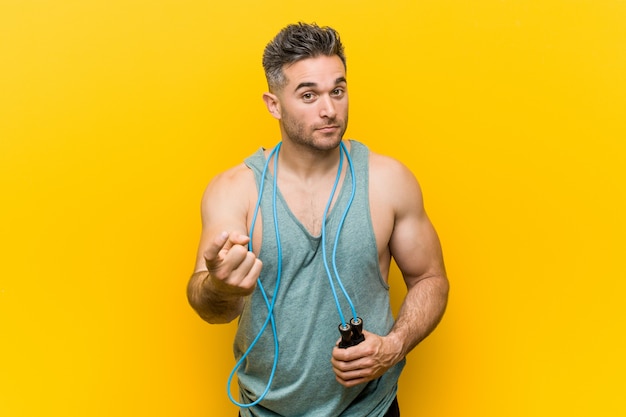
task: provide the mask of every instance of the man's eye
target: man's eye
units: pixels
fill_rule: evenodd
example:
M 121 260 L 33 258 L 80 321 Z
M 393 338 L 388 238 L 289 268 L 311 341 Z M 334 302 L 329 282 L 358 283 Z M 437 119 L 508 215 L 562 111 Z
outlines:
M 307 101 L 309 101 L 313 99 L 314 97 L 313 93 L 304 93 L 302 96 L 303 99 Z
M 332 94 L 335 96 L 339 96 L 343 95 L 344 91 L 343 89 L 338 88 L 334 90 L 333 90 Z

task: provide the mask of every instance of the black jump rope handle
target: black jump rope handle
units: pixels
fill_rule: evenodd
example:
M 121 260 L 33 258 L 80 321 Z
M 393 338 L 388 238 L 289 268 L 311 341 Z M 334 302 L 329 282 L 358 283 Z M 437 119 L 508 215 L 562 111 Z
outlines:
M 341 348 L 346 348 L 357 345 L 366 339 L 365 338 L 362 332 L 363 326 L 363 321 L 360 317 L 350 319 L 350 323 L 345 325 L 341 324 L 338 326 L 341 337 L 338 347 Z

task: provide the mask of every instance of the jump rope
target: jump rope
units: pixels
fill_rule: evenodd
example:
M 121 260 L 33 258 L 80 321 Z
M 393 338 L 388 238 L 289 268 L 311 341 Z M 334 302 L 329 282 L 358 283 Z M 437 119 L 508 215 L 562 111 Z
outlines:
M 276 206 L 277 200 L 278 157 L 282 142 L 279 142 L 271 151 L 265 163 L 260 180 L 259 193 L 253 216 L 248 247 L 249 251 L 253 251 L 252 242 L 252 237 L 264 189 L 265 180 L 270 161 L 274 158 L 273 167 L 274 171 L 272 200 L 273 216 L 277 249 L 277 266 L 276 281 L 273 295 L 270 301 L 260 279 L 256 282 L 268 310 L 268 315 L 256 336 L 246 351 L 235 365 L 228 379 L 227 386 L 227 391 L 230 401 L 237 406 L 245 408 L 253 407 L 263 400 L 268 393 L 276 372 L 279 353 L 279 347 L 277 331 L 273 312 L 282 276 L 282 252 Z M 336 263 L 336 252 L 342 227 L 354 198 L 356 190 L 356 180 L 352 160 L 343 142 L 340 142 L 340 157 L 337 175 L 323 214 L 321 235 L 322 245 L 323 261 L 337 309 L 341 322 L 338 327 L 341 337 L 339 344 L 340 349 L 356 345 L 365 339 L 362 332 L 363 320 L 357 315 L 355 307 L 344 286 L 339 275 Z M 259 398 L 248 404 L 241 403 L 235 400 L 231 393 L 232 379 L 255 346 L 269 324 L 271 326 L 274 343 L 274 360 L 267 384 Z M 326 250 L 326 223 L 328 212 L 334 197 L 341 176 L 344 156 L 347 160 L 351 175 L 352 188 L 349 200 L 338 225 L 331 257 L 332 273 L 327 259 Z M 336 287 L 340 288 L 351 309 L 353 317 L 348 323 L 342 313 Z

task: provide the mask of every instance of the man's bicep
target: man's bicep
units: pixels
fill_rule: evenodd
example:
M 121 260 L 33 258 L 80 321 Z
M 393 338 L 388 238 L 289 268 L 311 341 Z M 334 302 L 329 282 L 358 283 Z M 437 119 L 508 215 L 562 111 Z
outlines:
M 398 210 L 394 229 L 390 243 L 390 248 L 395 261 L 402 273 L 408 287 L 410 287 L 420 280 L 427 277 L 445 274 L 441 247 L 439 239 L 435 229 L 425 211 L 420 187 L 416 180 L 410 178 L 403 194 L 404 199 Z
M 247 235 L 247 225 L 246 225 L 249 190 L 245 189 L 247 187 L 246 182 L 230 173 L 225 173 L 213 179 L 206 188 L 202 198 L 201 208 L 202 230 L 198 247 L 195 271 L 206 270 L 206 263 L 204 257 L 205 252 L 218 236 L 224 231 L 229 233 L 234 231 Z

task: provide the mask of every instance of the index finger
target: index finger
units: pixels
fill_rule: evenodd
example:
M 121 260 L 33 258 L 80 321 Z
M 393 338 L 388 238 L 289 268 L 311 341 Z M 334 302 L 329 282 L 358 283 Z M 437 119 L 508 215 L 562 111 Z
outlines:
M 207 264 L 215 261 L 218 257 L 219 253 L 224 247 L 227 241 L 229 236 L 228 232 L 223 231 L 216 237 L 213 240 L 208 246 L 203 253 L 204 260 Z

